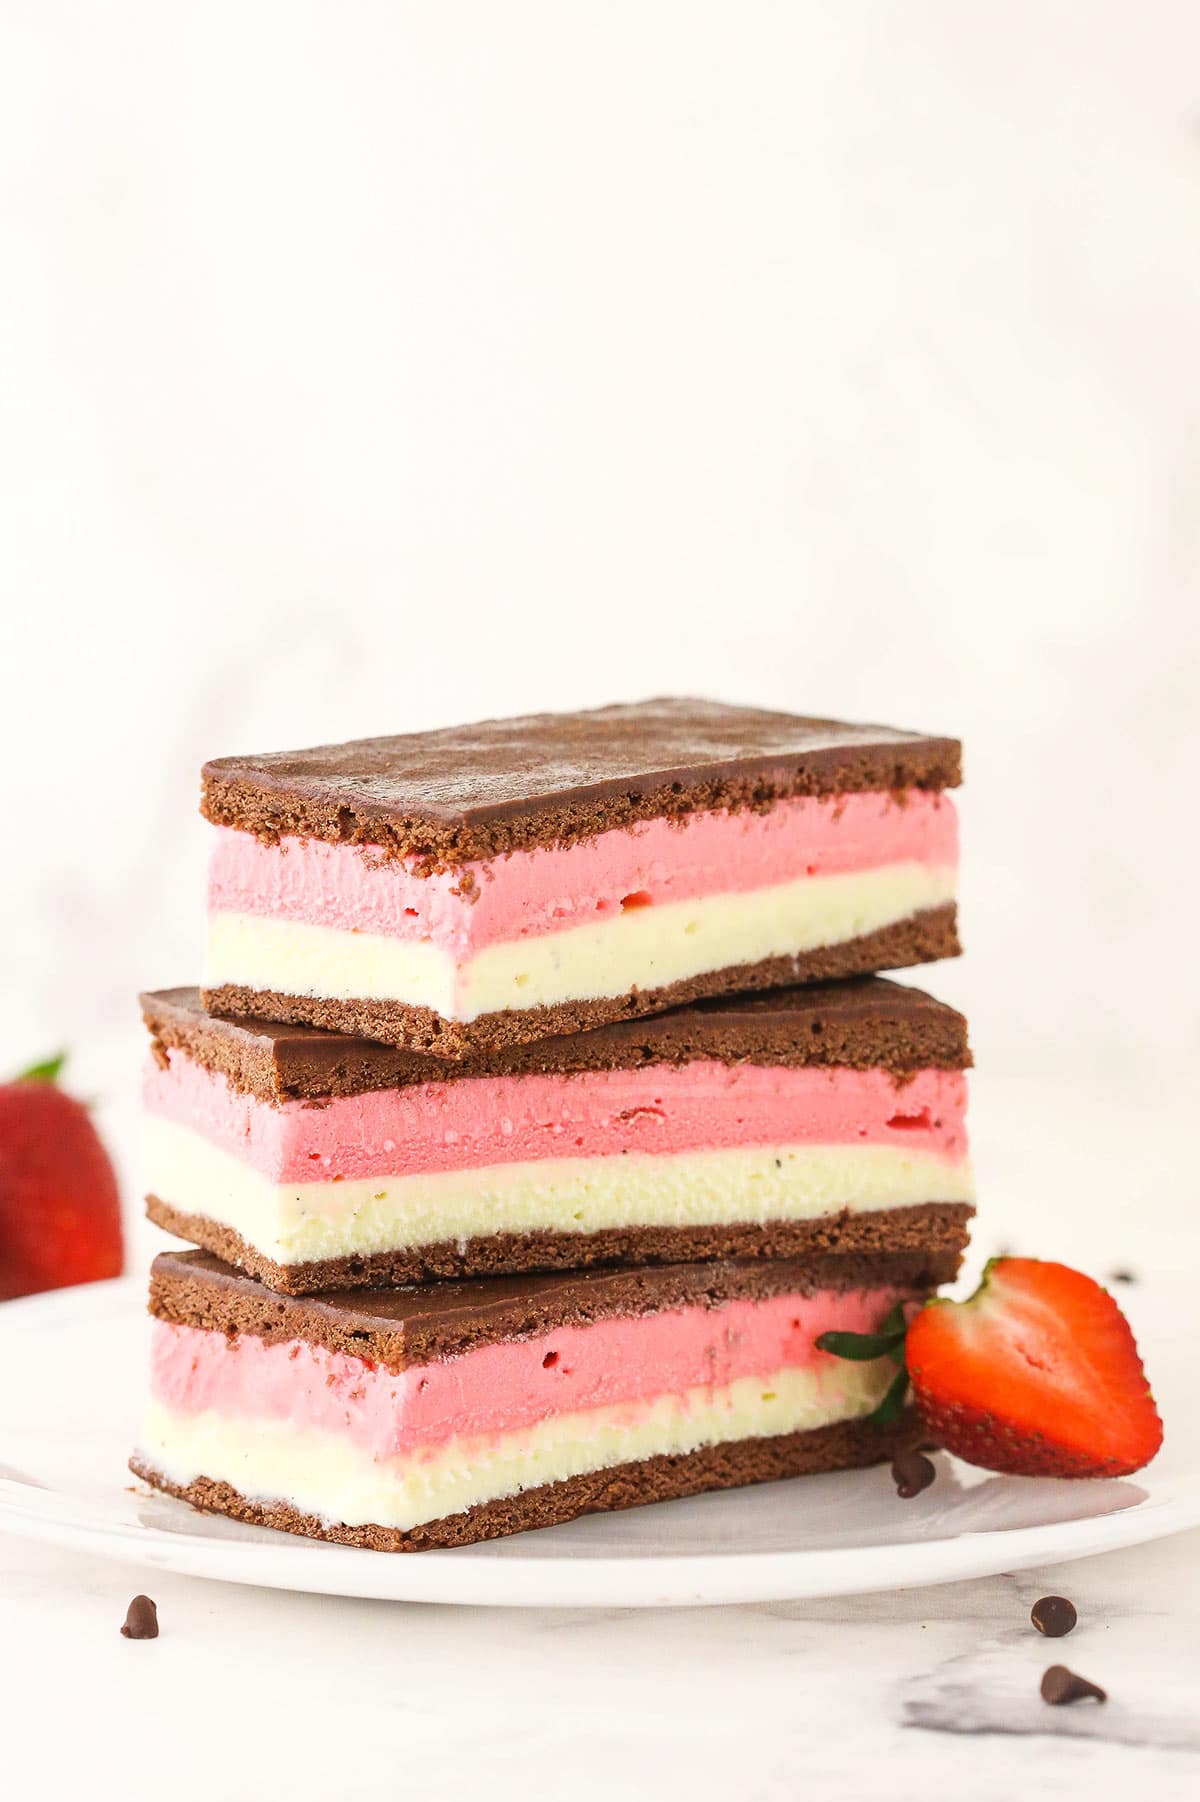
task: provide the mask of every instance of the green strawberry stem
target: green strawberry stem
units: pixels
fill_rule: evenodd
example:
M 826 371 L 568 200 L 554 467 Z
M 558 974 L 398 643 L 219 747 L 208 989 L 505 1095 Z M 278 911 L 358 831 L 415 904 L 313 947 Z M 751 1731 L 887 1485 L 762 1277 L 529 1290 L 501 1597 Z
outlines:
M 899 1419 L 903 1411 L 907 1396 L 909 1381 L 907 1370 L 902 1367 L 896 1375 L 879 1404 L 866 1418 L 870 1423 L 880 1426 L 892 1425 Z
M 67 1061 L 67 1052 L 64 1050 L 31 1066 L 19 1074 L 15 1081 L 35 1081 L 55 1083 L 60 1075 Z
M 816 1341 L 818 1348 L 840 1359 L 852 1361 L 872 1361 L 882 1356 L 891 1355 L 903 1345 L 903 1333 L 897 1335 L 883 1332 L 868 1334 L 831 1330 L 820 1335 Z
M 900 1367 L 883 1398 L 867 1419 L 880 1426 L 893 1424 L 901 1415 L 907 1395 L 909 1380 L 904 1360 L 904 1346 L 907 1324 L 903 1304 L 897 1301 L 877 1332 L 863 1334 L 834 1330 L 819 1335 L 815 1342 L 818 1349 L 846 1361 L 873 1361 L 881 1357 L 889 1357 Z

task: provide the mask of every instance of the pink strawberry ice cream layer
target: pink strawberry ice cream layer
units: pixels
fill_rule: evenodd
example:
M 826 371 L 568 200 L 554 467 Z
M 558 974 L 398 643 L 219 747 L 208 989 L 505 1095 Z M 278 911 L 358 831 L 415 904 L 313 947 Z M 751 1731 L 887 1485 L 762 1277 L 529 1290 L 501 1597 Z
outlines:
M 690 816 L 681 823 L 655 820 L 567 847 L 520 852 L 448 872 L 422 877 L 411 860 L 387 860 L 372 848 L 293 838 L 265 845 L 246 832 L 215 826 L 208 887 L 209 912 L 268 917 L 431 944 L 460 958 L 490 945 L 539 936 L 612 917 L 632 908 L 731 892 L 744 893 L 815 876 L 847 874 L 910 863 L 947 869 L 957 863 L 957 823 L 954 804 L 946 795 L 913 790 L 899 796 L 877 792 L 784 800 L 766 812 L 712 812 Z
M 490 1344 L 456 1358 L 395 1372 L 303 1340 L 272 1344 L 246 1333 L 229 1339 L 223 1333 L 156 1321 L 152 1331 L 151 1394 L 178 1414 L 214 1410 L 224 1416 L 288 1422 L 289 1426 L 344 1433 L 376 1459 L 442 1446 L 457 1436 L 502 1435 L 553 1416 L 629 1403 L 631 1424 L 654 1399 L 789 1369 L 837 1364 L 813 1343 L 821 1333 L 834 1328 L 859 1332 L 874 1330 L 897 1298 L 893 1290 L 791 1295 L 600 1321 L 584 1327 L 566 1327 L 534 1340 Z
M 962 1072 L 926 1069 L 901 1086 L 884 1071 L 814 1066 L 793 1068 L 708 1062 L 562 1075 L 462 1079 L 334 1099 L 318 1108 L 293 1101 L 273 1108 L 245 1095 L 176 1050 L 165 1069 L 148 1061 L 143 1094 L 147 1112 L 192 1130 L 275 1182 L 294 1183 L 465 1170 L 510 1163 L 637 1153 L 661 1154 L 770 1145 L 895 1145 L 957 1163 L 966 1155 L 966 1079 Z

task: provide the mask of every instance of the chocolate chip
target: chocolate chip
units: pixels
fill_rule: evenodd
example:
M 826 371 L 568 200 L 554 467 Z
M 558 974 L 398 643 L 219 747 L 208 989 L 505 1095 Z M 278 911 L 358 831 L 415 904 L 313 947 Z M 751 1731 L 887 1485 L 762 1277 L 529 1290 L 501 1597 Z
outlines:
M 914 1447 L 898 1453 L 892 1464 L 891 1470 L 899 1498 L 910 1500 L 930 1485 L 935 1479 L 936 1469 L 931 1460 Z
M 1101 1704 L 1107 1700 L 1106 1691 L 1061 1665 L 1053 1665 L 1046 1670 L 1041 1680 L 1040 1691 L 1042 1697 L 1048 1704 L 1056 1706 L 1073 1703 L 1083 1699 L 1093 1698 Z
M 132 1599 L 128 1609 L 126 1618 L 120 1630 L 122 1636 L 132 1639 L 152 1639 L 157 1637 L 159 1632 L 156 1604 L 152 1599 L 144 1595 L 137 1595 Z
M 1032 1623 L 1043 1636 L 1051 1638 L 1063 1637 L 1074 1629 L 1078 1618 L 1076 1609 L 1070 1600 L 1062 1596 L 1051 1595 L 1040 1598 L 1033 1606 L 1031 1613 Z

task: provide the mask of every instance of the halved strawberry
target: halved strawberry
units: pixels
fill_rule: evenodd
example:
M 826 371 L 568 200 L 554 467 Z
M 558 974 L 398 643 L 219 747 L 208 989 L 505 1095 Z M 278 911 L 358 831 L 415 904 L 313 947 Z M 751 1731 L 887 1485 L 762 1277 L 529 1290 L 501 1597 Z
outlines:
M 123 1268 L 120 1204 L 113 1167 L 83 1104 L 57 1087 L 55 1081 L 64 1060 L 58 1058 L 34 1067 L 16 1081 L 0 1085 L 0 1300 L 114 1276 Z
M 1131 1474 L 1150 1461 L 1162 1443 L 1162 1427 L 1130 1328 L 1115 1300 L 1093 1279 L 1059 1263 L 1004 1257 L 988 1263 L 978 1290 L 962 1304 L 936 1298 L 920 1310 L 905 1331 L 894 1324 L 887 1346 L 871 1335 L 874 1356 L 883 1350 L 904 1361 L 921 1421 L 930 1438 L 966 1461 L 991 1470 L 1030 1476 L 1107 1477 Z M 863 1356 L 845 1345 L 826 1343 L 847 1335 L 825 1335 L 817 1345 L 840 1356 Z M 903 1399 L 904 1373 L 897 1378 L 895 1403 Z

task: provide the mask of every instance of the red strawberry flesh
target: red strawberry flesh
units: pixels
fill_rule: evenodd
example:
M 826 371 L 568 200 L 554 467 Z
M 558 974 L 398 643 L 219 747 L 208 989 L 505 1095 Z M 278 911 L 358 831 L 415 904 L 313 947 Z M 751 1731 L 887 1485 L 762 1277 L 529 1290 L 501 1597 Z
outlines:
M 937 1301 L 924 1308 L 909 1328 L 905 1351 L 916 1403 L 926 1429 L 946 1449 L 981 1467 L 1030 1476 L 1115 1476 L 1129 1474 L 1149 1462 L 1161 1445 L 1162 1429 L 1130 1327 L 1112 1297 L 1092 1279 L 1061 1264 L 1008 1257 L 989 1264 L 979 1289 L 964 1303 Z

